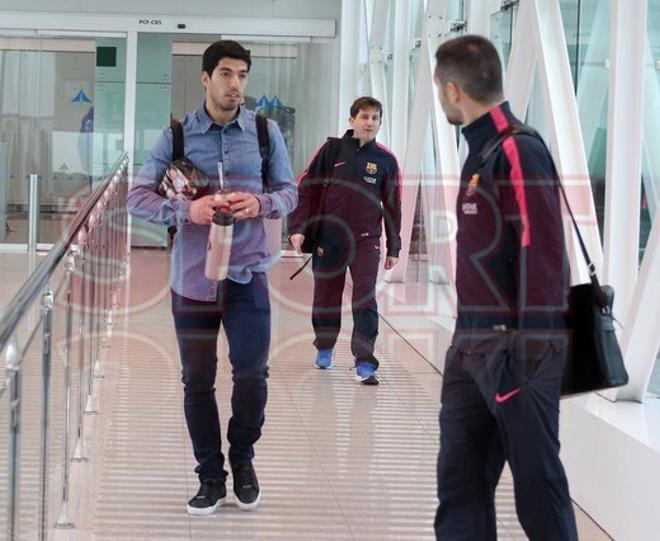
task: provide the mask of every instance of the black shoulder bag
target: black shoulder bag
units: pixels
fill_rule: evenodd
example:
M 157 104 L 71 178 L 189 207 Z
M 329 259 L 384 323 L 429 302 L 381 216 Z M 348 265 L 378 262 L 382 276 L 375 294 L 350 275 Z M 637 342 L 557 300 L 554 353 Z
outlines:
M 301 250 L 304 253 L 312 254 L 317 245 L 322 217 L 328 190 L 336 159 L 339 154 L 342 139 L 334 137 L 328 137 L 325 150 L 321 173 L 323 177 L 322 182 L 314 187 L 314 198 L 308 218 Z M 292 281 L 307 265 L 312 260 L 311 255 L 296 272 L 289 277 Z
M 567 351 L 562 388 L 562 395 L 567 396 L 618 387 L 628 383 L 628 377 L 614 328 L 614 317 L 612 311 L 614 292 L 613 288 L 607 285 L 601 286 L 597 277 L 595 267 L 590 258 L 561 182 L 557 178 L 557 183 L 570 216 L 579 241 L 581 250 L 589 271 L 590 282 L 570 287 L 568 309 L 566 319 L 568 334 Z M 510 126 L 501 132 L 485 145 L 484 149 L 480 155 L 482 168 L 490 155 L 500 147 L 505 139 L 511 135 L 522 134 L 533 136 L 545 144 L 537 132 L 530 127 L 518 124 Z

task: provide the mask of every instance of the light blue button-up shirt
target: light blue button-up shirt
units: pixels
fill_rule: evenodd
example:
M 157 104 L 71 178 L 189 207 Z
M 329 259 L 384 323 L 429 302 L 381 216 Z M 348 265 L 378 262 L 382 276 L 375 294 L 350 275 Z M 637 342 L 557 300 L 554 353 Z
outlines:
M 222 161 L 225 185 L 233 190 L 253 193 L 260 201 L 260 213 L 255 219 L 238 220 L 234 224 L 231 256 L 228 278 L 237 283 L 249 283 L 253 272 L 265 272 L 274 262 L 267 249 L 263 218 L 283 218 L 297 206 L 297 189 L 281 132 L 274 121 L 268 120 L 270 147 L 269 170 L 265 187 L 261 177 L 261 160 L 256 130 L 255 113 L 241 107 L 238 115 L 223 128 L 210 119 L 203 104 L 198 110 L 187 115 L 182 121 L 184 136 L 184 153 L 210 181 L 211 194 L 219 189 L 218 162 Z M 150 157 L 139 172 L 128 194 L 127 207 L 132 215 L 154 223 L 177 226 L 178 230 L 171 257 L 170 285 L 177 294 L 194 300 L 212 301 L 216 299 L 218 282 L 205 278 L 204 272 L 209 226 L 193 224 L 189 218 L 190 201 L 175 201 L 160 196 L 156 191 L 172 157 L 172 132 L 168 127 L 161 134 L 152 148 Z

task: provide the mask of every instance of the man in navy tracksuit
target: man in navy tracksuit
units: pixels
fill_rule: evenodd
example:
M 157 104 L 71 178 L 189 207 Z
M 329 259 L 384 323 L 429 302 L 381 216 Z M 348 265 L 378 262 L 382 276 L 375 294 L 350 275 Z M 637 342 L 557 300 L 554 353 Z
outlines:
M 390 269 L 397 263 L 401 243 L 399 233 L 401 220 L 400 175 L 397 160 L 391 151 L 376 142 L 375 138 L 381 124 L 382 104 L 371 97 L 360 97 L 351 105 L 349 123 L 351 127 L 341 139 L 330 138 L 317 152 L 300 180 L 298 208 L 290 215 L 290 242 L 299 253 L 310 224 L 320 223 L 313 249 L 314 296 L 312 317 L 317 353 L 315 364 L 317 368 L 326 369 L 332 367 L 333 349 L 340 331 L 342 299 L 346 270 L 350 270 L 353 284 L 352 295 L 353 329 L 351 347 L 355 362 L 356 380 L 366 384 L 377 384 L 378 361 L 374 355 L 374 346 L 378 331 L 378 318 L 375 290 L 380 254 L 380 239 L 384 223 L 387 252 L 383 268 Z
M 457 204 L 458 225 L 456 286 L 459 305 L 455 334 L 446 358 L 440 417 L 440 450 L 437 467 L 439 504 L 435 521 L 436 539 L 444 541 L 476 541 L 496 539 L 494 492 L 506 460 L 513 474 L 517 514 L 528 537 L 534 541 L 577 540 L 576 525 L 565 472 L 559 457 L 558 423 L 560 394 L 564 361 L 562 344 L 568 277 L 556 172 L 552 159 L 541 139 L 529 134 L 515 134 L 504 138 L 487 157 L 483 156 L 498 135 L 519 123 L 503 100 L 501 66 L 496 49 L 487 39 L 476 36 L 465 36 L 443 43 L 436 53 L 435 79 L 443 108 L 451 124 L 464 125 L 463 133 L 469 145 L 469 154 L 463 168 Z

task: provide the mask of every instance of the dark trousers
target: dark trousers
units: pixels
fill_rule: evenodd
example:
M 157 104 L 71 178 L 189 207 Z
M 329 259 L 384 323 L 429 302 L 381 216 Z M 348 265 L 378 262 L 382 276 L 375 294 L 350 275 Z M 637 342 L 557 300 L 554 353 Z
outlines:
M 314 277 L 314 295 L 312 315 L 312 322 L 316 338 L 314 344 L 317 349 L 334 348 L 340 331 L 341 321 L 342 296 L 345 283 L 346 269 L 350 270 L 353 283 L 352 300 L 352 310 L 354 326 L 351 341 L 352 354 L 356 359 L 368 362 L 377 368 L 378 362 L 374 355 L 375 340 L 378 334 L 378 316 L 375 289 L 380 257 L 380 241 L 376 238 L 363 238 L 349 249 L 334 247 L 322 247 L 314 252 L 312 261 Z
M 198 463 L 195 471 L 201 480 L 212 478 L 224 479 L 227 474 L 224 468 L 224 458 L 221 448 L 220 424 L 215 394 L 215 384 L 217 365 L 217 342 L 220 324 L 224 327 L 229 349 L 229 358 L 232 368 L 233 390 L 231 400 L 232 416 L 228 423 L 229 459 L 232 464 L 254 457 L 253 444 L 260 438 L 267 398 L 268 354 L 270 339 L 270 306 L 266 274 L 254 273 L 250 284 L 240 284 L 226 280 L 219 285 L 217 302 L 201 302 L 182 297 L 172 291 L 172 309 L 181 358 L 184 389 L 184 411 L 195 457 Z
M 447 354 L 442 393 L 442 406 L 440 414 L 440 448 L 437 471 L 439 505 L 435 520 L 436 539 L 444 541 L 481 541 L 496 540 L 495 491 L 506 459 L 512 471 L 517 514 L 526 535 L 533 541 L 577 541 L 576 525 L 566 477 L 559 455 L 558 425 L 560 392 L 563 366 L 563 353 L 551 347 L 542 348 L 522 361 L 510 348 L 488 353 L 464 353 L 452 346 Z

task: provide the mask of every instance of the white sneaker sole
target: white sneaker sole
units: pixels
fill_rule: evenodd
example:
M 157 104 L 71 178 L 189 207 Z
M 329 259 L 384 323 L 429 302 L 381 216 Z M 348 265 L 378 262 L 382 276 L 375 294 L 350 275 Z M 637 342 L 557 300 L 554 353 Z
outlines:
M 207 515 L 215 513 L 219 507 L 221 507 L 226 500 L 226 496 L 225 498 L 219 499 L 214 506 L 209 507 L 205 508 L 197 508 L 187 505 L 187 511 L 189 515 Z
M 363 378 L 357 375 L 355 375 L 355 380 L 360 383 L 362 383 L 366 385 L 378 385 L 379 381 L 377 377 L 375 376 L 369 376 L 365 378 Z
M 319 365 L 315 363 L 315 367 L 318 369 L 323 370 L 330 369 L 333 367 L 333 363 L 329 363 L 331 364 L 327 366 L 319 366 Z
M 240 509 L 244 511 L 249 511 L 253 510 L 257 508 L 260 502 L 261 494 L 261 490 L 258 495 L 256 500 L 253 502 L 248 504 L 243 502 L 236 496 L 236 503 L 239 508 Z

